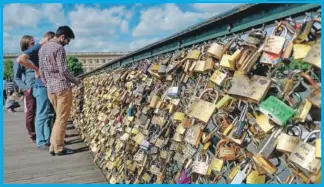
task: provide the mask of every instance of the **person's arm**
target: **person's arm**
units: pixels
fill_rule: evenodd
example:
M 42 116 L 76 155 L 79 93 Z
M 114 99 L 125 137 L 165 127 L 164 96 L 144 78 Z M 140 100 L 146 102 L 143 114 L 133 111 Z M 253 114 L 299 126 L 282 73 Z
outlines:
M 70 72 L 67 67 L 66 55 L 64 47 L 63 46 L 58 49 L 56 57 L 56 62 L 57 62 L 60 74 L 61 74 L 66 77 L 66 79 L 75 84 L 79 84 L 81 80 L 73 76 Z
M 14 80 L 15 82 L 18 86 L 19 87 L 24 91 L 28 89 L 29 87 L 24 82 L 22 79 L 22 76 L 24 69 L 18 62 L 14 62 Z
M 38 72 L 39 70 L 39 68 L 29 61 L 30 55 L 34 54 L 37 55 L 39 50 L 40 49 L 42 44 L 40 43 L 38 43 L 36 44 L 23 52 L 23 54 L 19 56 L 17 61 L 21 64 L 27 68 L 30 68 Z
M 43 59 L 43 55 L 41 55 L 42 50 L 40 50 L 38 54 L 39 58 L 39 69 L 40 77 L 45 87 L 47 87 L 47 82 L 44 72 L 44 67 L 43 69 L 44 63 L 42 65 L 42 62 L 45 62 L 43 61 L 47 59 Z

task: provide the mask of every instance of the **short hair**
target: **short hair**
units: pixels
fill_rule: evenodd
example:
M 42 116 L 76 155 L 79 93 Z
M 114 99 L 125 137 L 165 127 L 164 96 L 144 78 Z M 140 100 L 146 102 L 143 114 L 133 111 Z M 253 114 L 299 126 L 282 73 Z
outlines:
M 25 35 L 21 38 L 20 43 L 20 48 L 22 52 L 28 49 L 29 47 L 29 43 L 31 39 L 32 41 L 33 37 L 29 35 Z
M 45 33 L 43 37 L 43 38 L 47 37 L 47 38 L 51 39 L 55 37 L 55 32 L 51 31 L 49 31 Z
M 75 37 L 73 32 L 71 28 L 67 26 L 61 26 L 57 29 L 56 33 L 56 37 L 61 37 L 59 36 L 63 35 L 67 38 L 69 38 L 74 39 Z

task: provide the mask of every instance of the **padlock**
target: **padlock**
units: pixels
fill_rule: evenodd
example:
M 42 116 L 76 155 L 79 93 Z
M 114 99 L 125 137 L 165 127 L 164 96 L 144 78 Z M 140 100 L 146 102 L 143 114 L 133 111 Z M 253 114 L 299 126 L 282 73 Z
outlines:
M 236 69 L 235 66 L 236 61 L 239 59 L 242 53 L 242 50 L 238 49 L 231 55 L 232 54 L 223 54 L 223 55 L 220 61 L 220 66 L 226 69 L 233 71 Z M 224 46 L 223 53 L 226 53 L 230 46 L 236 42 L 237 42 L 238 35 L 228 41 L 226 45 Z
M 249 175 L 248 173 L 246 180 L 246 184 L 264 184 L 266 179 L 266 176 L 264 175 L 259 174 L 256 170 L 252 170 L 250 173 Z
M 229 160 L 235 160 L 236 158 L 236 149 L 233 145 L 233 144 L 230 143 L 228 139 L 224 139 L 217 143 L 217 152 L 219 152 L 218 154 L 220 159 Z M 215 155 L 217 154 L 216 152 Z
M 293 163 L 298 165 L 304 169 L 305 169 L 310 172 L 315 173 L 317 173 L 321 166 L 321 160 L 317 158 L 316 157 L 316 147 L 307 143 L 307 142 L 312 135 L 320 132 L 319 130 L 315 130 L 310 133 L 307 136 L 304 140 L 303 142 L 299 142 L 294 151 L 290 154 L 289 159 L 289 161 L 293 162 Z
M 281 127 L 274 129 L 273 130 L 270 136 L 268 136 L 264 137 L 263 142 L 260 143 L 258 149 L 259 149 L 258 154 L 259 154 L 266 158 L 269 158 L 272 153 L 276 147 L 278 135 L 279 136 L 283 130 L 283 128 Z
M 293 118 L 295 120 L 301 122 L 305 122 L 306 119 L 308 114 L 309 114 L 309 110 L 310 111 L 312 106 L 311 102 L 307 99 L 305 101 L 301 103 L 296 112 Z
M 213 103 L 202 100 L 201 98 L 204 94 L 208 92 L 213 91 L 213 89 L 205 89 L 201 94 L 199 98 L 197 97 L 192 100 L 192 102 L 187 109 L 185 113 L 190 117 L 193 117 L 207 124 L 211 116 L 214 112 L 216 108 L 216 104 L 218 97 L 218 93 L 219 92 L 215 91 L 216 95 L 216 98 L 215 98 Z
M 210 170 L 220 172 L 222 169 L 224 164 L 224 160 L 222 159 L 218 159 L 220 158 L 213 157 L 211 160 L 211 162 L 209 166 Z M 216 154 L 215 156 L 217 156 Z
M 167 95 L 168 97 L 175 98 L 179 98 L 180 96 L 180 92 L 181 92 L 180 88 L 182 88 L 178 85 L 180 84 L 178 82 L 176 86 L 175 84 L 176 84 L 174 81 L 172 85 L 169 89 L 168 87 Z
M 205 161 L 201 160 L 199 160 L 199 155 L 197 155 L 196 160 L 194 160 L 192 168 L 192 172 L 195 173 L 202 175 L 206 175 L 209 167 L 209 161 L 210 163 L 209 156 L 208 154 L 204 154 L 204 155 L 206 158 L 205 157 Z
M 271 122 L 269 117 L 267 115 L 261 114 L 259 115 L 257 115 L 256 118 L 256 122 L 261 129 L 266 133 L 267 133 L 274 128 L 274 124 L 271 123 L 273 122 Z
M 235 176 L 231 182 L 231 184 L 241 184 L 243 181 L 251 171 L 251 165 L 249 162 L 243 169 L 238 171 L 238 172 Z
M 289 153 L 293 152 L 298 144 L 301 140 L 302 135 L 302 131 L 300 127 L 295 126 L 296 129 L 298 129 L 298 137 L 290 135 L 286 133 L 280 132 L 282 133 L 278 136 L 277 141 L 276 150 L 284 152 L 288 152 Z M 288 133 L 290 129 L 289 128 L 291 127 L 287 127 Z
M 186 131 L 185 136 L 185 142 L 189 143 L 194 146 L 197 147 L 199 145 L 201 137 L 202 137 L 202 132 L 201 128 L 197 125 L 191 125 L 189 129 Z M 179 134 L 180 136 L 180 134 L 176 132 L 175 134 Z
M 266 115 L 273 121 L 277 124 L 283 126 L 285 125 L 290 118 L 294 115 L 295 111 L 283 102 L 277 98 L 273 96 L 269 96 L 269 97 L 260 103 L 259 108 L 262 113 Z
M 211 44 L 210 48 L 208 49 L 207 54 L 208 54 L 213 57 L 219 60 L 222 58 L 224 51 L 223 52 L 224 48 L 224 45 L 219 43 L 214 42 L 216 43 Z
M 315 23 L 321 23 L 320 19 L 314 19 L 314 18 L 308 21 L 306 21 L 309 15 L 306 15 L 306 18 L 304 19 L 304 23 L 301 28 L 295 41 L 296 44 L 299 44 L 304 42 L 309 38 L 312 28 Z
M 268 160 L 261 155 L 259 154 L 255 154 L 257 155 L 253 155 L 253 157 L 252 157 L 255 163 L 261 167 L 269 174 L 273 175 L 277 170 L 276 166 L 275 166 Z
M 288 31 L 285 25 L 282 24 L 282 22 L 279 22 L 273 30 L 271 35 L 267 36 L 265 40 L 264 46 L 263 47 L 263 51 L 270 53 L 277 54 L 277 55 L 282 53 L 282 50 L 284 46 L 286 38 L 285 40 L 285 38 L 287 34 Z M 284 36 L 276 36 L 276 31 L 277 33 L 279 29 L 283 29 L 282 28 L 284 29 Z
M 264 39 L 266 35 L 266 31 L 264 30 L 264 26 L 263 28 L 257 29 L 252 29 L 248 34 L 247 38 L 245 40 L 248 44 L 257 46 L 258 44 L 259 46 Z
M 185 116 L 185 114 L 181 112 L 177 112 L 173 113 L 173 120 L 182 122 L 184 120 Z
M 222 85 L 224 81 L 227 77 L 227 72 L 223 71 L 225 70 L 217 69 L 219 70 L 215 70 L 213 74 L 210 78 L 211 81 L 215 83 L 219 86 L 223 86 Z
M 186 59 L 191 60 L 198 60 L 200 55 L 201 55 L 201 52 L 198 50 L 194 49 L 190 51 L 186 58 Z
M 317 43 L 313 45 L 312 46 L 310 50 L 309 50 L 304 59 L 304 61 L 312 65 L 313 66 L 317 67 L 315 68 L 320 68 L 321 70 L 321 43 Z
M 265 77 L 255 75 L 250 78 L 243 74 L 243 73 L 236 71 L 234 74 L 233 80 L 232 82 L 232 86 L 228 92 L 229 95 L 236 98 L 243 100 L 245 100 L 258 103 L 259 102 L 264 98 L 270 88 L 271 80 Z

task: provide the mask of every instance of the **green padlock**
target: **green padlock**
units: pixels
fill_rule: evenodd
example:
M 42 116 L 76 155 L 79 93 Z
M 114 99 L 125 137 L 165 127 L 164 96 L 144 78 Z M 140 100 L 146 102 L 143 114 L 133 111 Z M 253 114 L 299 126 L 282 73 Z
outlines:
M 266 100 L 262 101 L 259 106 L 260 111 L 266 115 L 273 121 L 279 125 L 283 126 L 286 125 L 287 121 L 293 116 L 295 112 L 294 110 L 279 99 L 273 96 L 269 96 Z

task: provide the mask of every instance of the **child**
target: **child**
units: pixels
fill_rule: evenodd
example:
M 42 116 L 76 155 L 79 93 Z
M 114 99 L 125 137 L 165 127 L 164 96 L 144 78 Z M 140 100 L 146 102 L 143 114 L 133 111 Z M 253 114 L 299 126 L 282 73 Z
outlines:
M 16 112 L 15 109 L 21 106 L 19 104 L 18 102 L 22 99 L 18 97 L 18 93 L 13 91 L 9 91 L 8 93 L 8 97 L 6 103 L 6 109 L 10 112 Z

